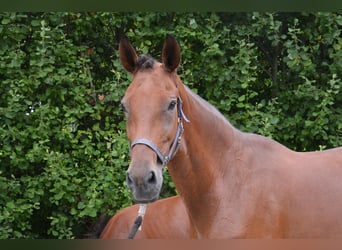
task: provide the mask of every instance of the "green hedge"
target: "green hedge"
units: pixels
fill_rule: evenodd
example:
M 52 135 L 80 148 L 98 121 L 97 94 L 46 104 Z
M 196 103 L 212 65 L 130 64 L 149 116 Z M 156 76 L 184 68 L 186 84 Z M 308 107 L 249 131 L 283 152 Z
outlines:
M 218 108 L 237 127 L 244 131 L 259 133 L 273 138 L 290 148 L 301 151 L 318 150 L 342 145 L 342 105 L 341 84 L 342 60 L 341 15 L 334 13 L 0 13 L 0 177 L 0 238 L 80 238 L 90 231 L 94 223 L 101 214 L 114 214 L 118 209 L 132 204 L 130 193 L 125 186 L 125 174 L 129 160 L 128 142 L 126 138 L 124 117 L 117 107 L 131 78 L 120 65 L 117 52 L 118 41 L 121 34 L 125 33 L 140 53 L 148 53 L 159 58 L 165 34 L 171 32 L 178 40 L 182 50 L 182 62 L 179 73 L 185 84 Z M 162 197 L 176 194 L 173 184 L 166 171 Z

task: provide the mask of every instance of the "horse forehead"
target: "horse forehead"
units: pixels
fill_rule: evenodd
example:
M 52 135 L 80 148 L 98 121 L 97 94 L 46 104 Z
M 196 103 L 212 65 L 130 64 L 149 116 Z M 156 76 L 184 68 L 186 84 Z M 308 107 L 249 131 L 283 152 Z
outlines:
M 161 96 L 169 94 L 177 91 L 176 84 L 171 74 L 163 69 L 161 64 L 156 66 L 152 69 L 146 69 L 138 72 L 134 75 L 131 83 L 129 87 L 126 92 L 126 96 L 135 96 L 133 97 L 144 95 L 148 95 L 151 97 L 154 95 Z

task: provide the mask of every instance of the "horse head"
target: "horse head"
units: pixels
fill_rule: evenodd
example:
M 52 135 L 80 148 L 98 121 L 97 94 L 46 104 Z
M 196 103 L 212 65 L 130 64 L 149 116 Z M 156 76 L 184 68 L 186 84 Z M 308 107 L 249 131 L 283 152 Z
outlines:
M 127 183 L 132 192 L 133 197 L 136 202 L 145 203 L 155 201 L 159 196 L 163 181 L 163 169 L 166 164 L 177 152 L 180 142 L 180 137 L 183 131 L 182 119 L 186 119 L 182 109 L 182 102 L 179 93 L 176 70 L 180 62 L 180 49 L 176 40 L 172 36 L 167 35 L 162 51 L 162 64 L 149 56 L 143 55 L 139 57 L 127 38 L 123 38 L 120 42 L 119 47 L 119 51 L 121 63 L 126 70 L 132 74 L 132 80 L 121 102 L 124 111 L 126 116 L 126 127 L 127 133 L 131 146 L 131 161 L 126 175 Z

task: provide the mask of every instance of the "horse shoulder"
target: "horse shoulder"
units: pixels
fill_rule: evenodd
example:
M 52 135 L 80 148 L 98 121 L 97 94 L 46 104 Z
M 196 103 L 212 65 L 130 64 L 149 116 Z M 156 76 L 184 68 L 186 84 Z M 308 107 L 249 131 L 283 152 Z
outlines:
M 254 134 L 242 133 L 240 137 L 240 143 L 235 152 L 235 164 L 231 166 L 232 170 L 227 170 L 233 173 L 228 181 L 226 179 L 225 183 L 234 183 L 229 189 L 237 191 L 233 194 L 234 204 L 225 205 L 231 210 L 230 221 L 230 225 L 235 225 L 235 227 L 231 227 L 231 236 L 236 238 L 253 237 L 283 237 L 286 233 L 287 227 L 286 206 L 288 195 L 288 184 L 293 172 L 292 166 L 297 162 L 296 153 L 277 142 L 269 138 Z M 239 211 L 239 213 L 232 213 L 235 211 Z M 232 200 L 229 196 L 227 200 Z

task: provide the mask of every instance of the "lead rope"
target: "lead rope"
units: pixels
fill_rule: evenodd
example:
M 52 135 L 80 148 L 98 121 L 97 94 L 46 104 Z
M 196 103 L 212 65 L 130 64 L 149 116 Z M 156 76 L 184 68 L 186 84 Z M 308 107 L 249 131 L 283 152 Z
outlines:
M 146 212 L 147 204 L 140 204 L 139 207 L 138 215 L 132 227 L 128 236 L 128 239 L 133 239 L 135 236 L 138 230 L 140 231 L 142 230 L 142 226 L 143 218 Z

